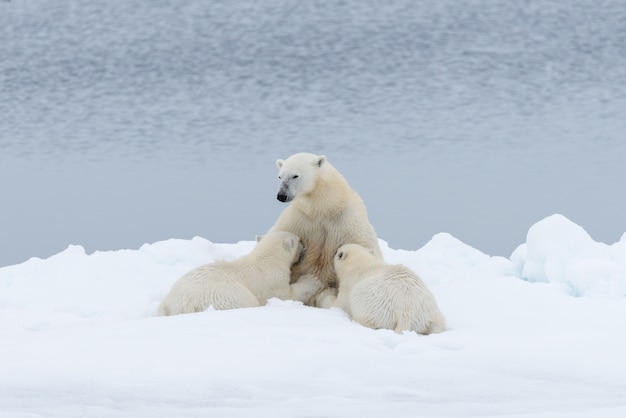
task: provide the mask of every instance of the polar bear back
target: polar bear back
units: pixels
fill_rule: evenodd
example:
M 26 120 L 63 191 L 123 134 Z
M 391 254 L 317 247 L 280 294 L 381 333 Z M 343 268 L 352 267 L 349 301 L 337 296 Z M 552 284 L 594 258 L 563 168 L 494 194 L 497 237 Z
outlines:
M 399 332 L 408 330 L 423 334 L 441 332 L 445 330 L 445 320 L 440 311 L 434 296 L 418 275 L 406 266 L 388 264 L 374 255 L 371 251 L 357 244 L 346 244 L 338 249 L 334 259 L 335 268 L 340 282 L 335 305 L 346 311 L 355 321 L 374 329 L 384 328 Z
M 442 332 L 445 328 L 443 317 L 440 312 L 433 295 L 415 273 L 402 265 L 394 265 L 379 273 L 365 278 L 354 285 L 349 298 L 351 316 L 357 322 L 374 329 L 389 329 L 399 332 L 406 330 L 413 331 L 420 334 L 429 334 L 435 332 Z
M 298 236 L 288 232 L 276 232 L 267 235 L 259 241 L 250 253 L 232 261 L 219 261 L 195 268 L 177 281 L 159 306 L 158 313 L 162 315 L 172 315 L 184 313 L 200 312 L 211 306 L 219 310 L 262 306 L 271 297 L 286 298 L 291 295 L 289 283 L 291 265 L 297 260 L 302 248 Z
M 220 310 L 262 306 L 260 300 L 246 287 L 234 278 L 240 268 L 233 264 L 223 261 L 218 262 L 196 268 L 179 279 L 174 285 L 171 290 L 161 303 L 157 312 L 161 315 L 173 315 L 203 311 L 210 306 L 218 310 Z

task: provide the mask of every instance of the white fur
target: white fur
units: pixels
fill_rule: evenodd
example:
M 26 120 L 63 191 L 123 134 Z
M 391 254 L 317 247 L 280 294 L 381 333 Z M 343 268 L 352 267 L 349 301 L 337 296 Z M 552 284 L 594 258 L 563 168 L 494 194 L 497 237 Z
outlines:
M 290 232 L 272 232 L 259 239 L 254 249 L 248 254 L 234 261 L 220 261 L 196 268 L 179 279 L 159 306 L 158 311 L 159 315 L 171 315 L 204 311 L 210 306 L 220 310 L 261 306 L 273 297 L 303 301 L 309 300 L 319 289 L 321 284 L 315 276 L 307 276 L 290 285 L 290 267 L 301 255 L 303 248 L 298 237 Z
M 282 201 L 291 202 L 287 208 L 283 211 L 270 231 L 289 231 L 299 236 L 306 249 L 304 260 L 292 267 L 292 281 L 303 275 L 312 274 L 320 278 L 324 286 L 333 286 L 337 283 L 333 265 L 333 257 L 336 251 L 342 244 L 357 243 L 372 250 L 377 257 L 382 258 L 375 230 L 369 221 L 365 205 L 359 195 L 349 185 L 345 179 L 328 161 L 325 156 L 306 153 L 299 153 L 291 156 L 286 160 L 277 159 L 276 164 L 279 170 L 280 187 L 277 198 Z
M 334 258 L 334 263 L 339 282 L 338 290 L 335 296 L 333 289 L 326 290 L 317 298 L 322 307 L 338 307 L 342 309 L 356 321 L 365 326 L 375 329 L 386 328 L 399 333 L 406 330 L 422 334 L 438 333 L 445 331 L 445 319 L 439 308 L 433 295 L 418 276 L 406 266 L 388 264 L 373 255 L 368 249 L 356 244 L 348 244 L 339 248 Z

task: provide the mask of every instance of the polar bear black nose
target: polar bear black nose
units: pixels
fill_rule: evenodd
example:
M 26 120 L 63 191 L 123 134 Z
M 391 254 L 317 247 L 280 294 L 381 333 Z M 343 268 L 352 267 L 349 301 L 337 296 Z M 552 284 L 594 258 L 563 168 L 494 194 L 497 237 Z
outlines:
M 278 200 L 282 202 L 286 202 L 288 200 L 288 196 L 286 194 L 282 193 L 278 193 L 277 198 Z

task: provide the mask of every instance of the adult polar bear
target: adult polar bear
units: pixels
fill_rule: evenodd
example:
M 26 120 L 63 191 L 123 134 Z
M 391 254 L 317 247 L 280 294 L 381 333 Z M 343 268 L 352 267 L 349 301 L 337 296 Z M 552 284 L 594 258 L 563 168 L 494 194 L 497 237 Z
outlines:
M 269 232 L 287 231 L 299 236 L 305 248 L 304 258 L 292 267 L 291 282 L 295 281 L 302 275 L 313 274 L 321 280 L 323 288 L 336 286 L 337 280 L 333 265 L 333 260 L 336 250 L 344 244 L 355 243 L 371 250 L 378 258 L 382 259 L 377 236 L 373 227 L 369 221 L 366 208 L 358 193 L 352 189 L 341 173 L 332 166 L 324 155 L 316 155 L 309 153 L 296 153 L 285 160 L 279 159 L 275 162 L 279 170 L 280 188 L 276 198 L 282 202 L 290 202 L 289 206 L 283 211 Z

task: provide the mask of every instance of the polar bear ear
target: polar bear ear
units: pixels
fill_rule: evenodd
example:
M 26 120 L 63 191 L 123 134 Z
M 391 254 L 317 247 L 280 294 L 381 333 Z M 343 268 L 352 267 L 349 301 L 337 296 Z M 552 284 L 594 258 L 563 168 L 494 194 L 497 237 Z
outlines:
M 276 165 L 278 169 L 281 169 L 284 163 L 284 160 L 281 159 L 277 159 L 276 161 Z
M 315 164 L 316 165 L 319 167 L 321 167 L 327 160 L 325 155 L 321 155 L 319 156 L 318 156 L 316 161 Z
M 297 244 L 295 239 L 292 237 L 288 237 L 283 240 L 283 246 L 286 250 L 291 251 L 296 245 Z

